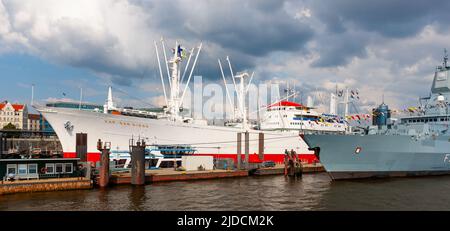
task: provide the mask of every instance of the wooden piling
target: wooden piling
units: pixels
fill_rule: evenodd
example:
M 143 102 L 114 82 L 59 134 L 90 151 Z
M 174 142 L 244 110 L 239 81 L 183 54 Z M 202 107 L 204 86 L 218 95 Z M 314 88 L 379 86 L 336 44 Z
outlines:
M 99 140 L 97 145 L 97 149 L 102 152 L 101 153 L 99 177 L 99 186 L 102 187 L 107 187 L 109 183 L 110 175 L 109 165 L 110 159 L 109 160 L 110 150 L 110 143 L 105 143 L 105 145 L 102 144 L 101 140 Z
M 249 170 L 249 133 L 247 130 L 245 133 L 245 169 Z
M 261 161 L 264 161 L 264 133 L 259 133 L 259 141 L 258 145 L 259 144 L 258 148 L 259 158 Z
M 146 146 L 144 141 L 140 142 L 137 142 L 136 145 L 132 145 L 131 150 L 131 162 L 132 166 L 131 173 L 131 184 L 134 185 L 145 185 L 145 148 Z
M 240 170 L 241 168 L 241 162 L 242 146 L 242 133 L 237 133 L 237 169 Z

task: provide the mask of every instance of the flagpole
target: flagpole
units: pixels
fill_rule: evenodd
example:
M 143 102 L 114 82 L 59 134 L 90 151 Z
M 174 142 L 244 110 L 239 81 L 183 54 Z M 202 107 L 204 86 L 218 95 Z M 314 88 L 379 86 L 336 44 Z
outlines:
M 34 86 L 36 85 L 32 84 L 31 89 L 31 106 L 35 105 L 34 104 Z
M 79 106 L 79 110 L 81 110 L 82 104 L 83 90 L 83 88 L 80 88 L 80 97 Z

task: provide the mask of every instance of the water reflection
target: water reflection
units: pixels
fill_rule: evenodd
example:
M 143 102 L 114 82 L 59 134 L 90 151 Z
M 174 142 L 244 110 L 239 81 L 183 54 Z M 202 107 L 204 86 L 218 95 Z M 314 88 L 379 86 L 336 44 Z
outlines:
M 450 191 L 450 176 L 444 177 L 409 178 L 362 181 L 353 181 L 331 182 L 327 174 L 306 174 L 302 178 L 296 179 L 277 176 L 250 177 L 184 182 L 159 183 L 143 186 L 124 185 L 101 189 L 5 195 L 0 196 L 0 210 L 145 210 L 178 210 L 182 211 L 189 210 L 226 210 L 230 211 L 243 210 L 259 211 L 264 210 L 450 210 L 450 195 L 445 192 Z
M 141 210 L 145 210 L 144 207 L 146 200 L 146 190 L 145 186 L 131 186 L 129 190 L 128 199 L 130 202 L 130 206 L 129 204 L 128 210 L 137 210 L 137 211 Z M 149 202 L 151 203 L 150 199 Z
M 98 201 L 97 199 L 99 205 L 100 204 L 102 205 L 100 209 L 101 210 L 107 210 L 105 211 L 111 210 L 110 205 L 109 196 L 109 192 L 110 192 L 109 188 L 99 188 L 98 191 L 97 195 Z M 97 202 L 93 202 L 96 203 L 98 203 Z

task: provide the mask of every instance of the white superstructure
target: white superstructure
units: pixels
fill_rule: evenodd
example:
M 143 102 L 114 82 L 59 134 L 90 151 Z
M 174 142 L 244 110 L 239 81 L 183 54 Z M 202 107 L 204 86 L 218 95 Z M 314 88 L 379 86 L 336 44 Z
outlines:
M 272 131 L 279 130 L 284 131 L 288 130 L 293 131 L 298 131 L 302 133 L 344 133 L 347 127 L 347 125 L 343 118 L 335 115 L 327 114 L 321 114 L 315 111 L 311 108 L 294 102 L 286 101 L 281 101 L 269 106 L 261 123 L 261 130 L 267 130 Z

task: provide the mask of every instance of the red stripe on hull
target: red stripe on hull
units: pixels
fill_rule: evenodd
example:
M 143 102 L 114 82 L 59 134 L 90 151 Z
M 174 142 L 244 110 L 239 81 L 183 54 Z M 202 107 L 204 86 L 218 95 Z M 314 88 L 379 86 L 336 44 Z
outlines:
M 283 154 L 264 154 L 264 160 L 260 159 L 258 154 L 250 154 L 249 157 L 249 162 L 252 163 L 260 163 L 264 161 L 273 161 L 277 163 L 284 163 L 284 159 L 285 155 Z M 300 160 L 309 164 L 314 163 L 318 163 L 319 161 L 315 155 L 313 154 L 298 154 Z M 212 156 L 215 158 L 219 159 L 223 159 L 227 158 L 232 159 L 236 162 L 237 162 L 237 154 L 197 154 L 195 155 L 208 156 Z M 241 160 L 245 160 L 245 154 L 241 154 Z
M 94 163 L 100 161 L 100 153 L 87 153 L 87 161 L 94 162 Z M 63 155 L 64 158 L 76 158 L 78 157 L 76 153 L 72 152 L 64 152 Z
M 260 163 L 264 161 L 273 161 L 277 163 L 283 163 L 285 154 L 264 154 L 264 159 L 260 160 L 258 154 L 249 154 L 249 163 Z M 309 164 L 314 163 L 318 163 L 319 161 L 314 154 L 298 154 L 300 160 Z M 230 158 L 237 162 L 237 154 L 196 154 L 194 155 L 207 156 L 213 156 L 214 158 L 221 159 Z M 100 153 L 87 153 L 87 161 L 96 162 L 100 161 Z M 65 158 L 78 158 L 76 153 L 65 152 L 63 156 Z M 245 154 L 241 154 L 241 160 L 245 160 Z

